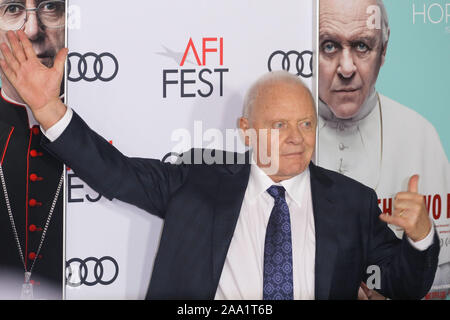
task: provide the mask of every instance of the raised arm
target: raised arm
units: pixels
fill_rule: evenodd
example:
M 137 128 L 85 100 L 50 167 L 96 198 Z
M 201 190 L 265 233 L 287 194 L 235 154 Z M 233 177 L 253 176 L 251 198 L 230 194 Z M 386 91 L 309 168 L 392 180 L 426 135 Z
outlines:
M 71 120 L 55 141 L 48 141 L 42 142 L 45 148 L 75 171 L 77 175 L 98 192 L 110 199 L 114 198 L 130 203 L 161 217 L 164 218 L 166 206 L 171 196 L 183 183 L 188 171 L 186 166 L 162 163 L 158 160 L 150 159 L 128 158 L 87 126 L 85 122 L 74 112 Z M 14 32 L 10 31 L 7 35 L 10 47 L 5 43 L 0 44 L 4 59 L 0 59 L 0 66 L 8 79 L 30 108 L 36 119 L 46 132 L 63 118 L 68 108 L 59 100 L 60 86 L 63 77 L 65 60 L 67 56 L 67 48 L 62 49 L 57 55 L 53 67 L 49 68 L 42 64 L 36 56 L 31 44 L 23 31 Z

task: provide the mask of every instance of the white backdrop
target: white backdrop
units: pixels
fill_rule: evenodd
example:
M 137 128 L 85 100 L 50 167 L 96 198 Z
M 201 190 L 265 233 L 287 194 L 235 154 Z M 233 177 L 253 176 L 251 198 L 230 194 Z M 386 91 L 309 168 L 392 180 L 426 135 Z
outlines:
M 306 76 L 311 75 L 310 62 L 313 46 L 313 0 L 241 0 L 215 1 L 207 0 L 137 1 L 131 2 L 112 0 L 70 0 L 68 46 L 71 53 L 67 98 L 68 105 L 84 118 L 87 123 L 126 155 L 161 159 L 179 142 L 170 139 L 174 130 L 184 128 L 192 132 L 195 121 L 202 120 L 203 132 L 209 128 L 235 128 L 241 112 L 243 95 L 253 81 L 268 70 L 269 57 L 278 50 L 289 53 L 289 63 L 285 60 L 284 68 L 295 74 L 302 72 Z M 145 297 L 163 221 L 137 208 L 115 200 L 111 202 L 103 198 L 97 201 L 98 195 L 69 170 L 67 180 L 66 259 L 71 266 L 67 271 L 66 299 L 141 299 Z M 191 38 L 200 61 L 200 67 L 191 46 L 184 66 L 179 65 Z M 272 59 L 271 68 L 278 71 L 283 67 L 282 54 L 278 53 Z M 169 70 L 166 77 L 170 81 L 178 80 L 178 84 L 168 83 L 164 99 L 163 70 Z M 182 71 L 185 77 L 184 92 L 196 97 L 181 97 L 180 81 Z M 204 37 L 207 50 L 204 66 L 202 45 Z M 313 88 L 312 77 L 305 77 L 306 83 Z M 210 93 L 211 86 L 214 91 L 207 97 L 201 97 L 197 90 L 204 94 Z M 200 72 L 207 81 L 201 82 L 199 77 Z M 200 141 L 191 145 L 200 148 Z M 304 60 L 298 58 L 301 52 Z

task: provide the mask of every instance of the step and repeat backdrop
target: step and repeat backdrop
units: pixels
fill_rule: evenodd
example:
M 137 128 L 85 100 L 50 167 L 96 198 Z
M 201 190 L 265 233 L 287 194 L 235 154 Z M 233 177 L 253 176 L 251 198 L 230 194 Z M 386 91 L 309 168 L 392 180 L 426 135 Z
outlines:
M 241 114 L 244 94 L 254 80 L 270 70 L 286 69 L 302 78 L 308 86 L 313 87 L 312 68 L 314 1 L 283 0 L 221 1 L 200 0 L 148 1 L 70 0 L 68 10 L 68 44 L 69 48 L 67 102 L 89 125 L 126 155 L 171 160 L 167 155 L 170 151 L 180 152 L 191 147 L 221 147 L 219 139 L 211 141 L 210 129 L 219 129 L 225 137 L 226 129 L 234 129 Z M 159 240 L 163 221 L 137 208 L 118 201 L 109 201 L 89 188 L 73 171 L 69 170 L 66 185 L 67 208 L 66 227 L 66 299 L 140 299 L 145 297 Z

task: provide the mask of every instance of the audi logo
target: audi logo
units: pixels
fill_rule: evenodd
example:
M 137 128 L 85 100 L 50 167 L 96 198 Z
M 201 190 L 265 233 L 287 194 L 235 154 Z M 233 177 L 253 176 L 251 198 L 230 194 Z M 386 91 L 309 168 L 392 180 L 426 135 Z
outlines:
M 108 255 L 99 259 L 94 257 L 89 257 L 85 259 L 73 258 L 66 262 L 66 284 L 71 287 L 78 287 L 82 285 L 93 286 L 98 284 L 105 285 L 110 285 L 115 281 L 119 273 L 119 266 L 116 260 Z
M 280 56 L 280 59 L 278 59 L 278 63 L 275 68 L 279 70 L 281 69 L 290 72 L 292 68 L 295 68 L 296 74 L 297 76 L 301 76 L 304 78 L 309 78 L 313 75 L 312 71 L 313 69 L 312 65 L 313 59 L 313 55 L 312 51 L 307 50 L 300 52 L 293 50 L 286 52 L 279 50 L 277 50 L 270 55 L 268 62 L 268 70 L 271 71 L 274 69 L 274 58 Z M 310 69 L 305 71 L 306 67 Z M 307 63 L 307 59 L 309 59 L 309 63 Z
M 83 80 L 90 82 L 98 80 L 105 82 L 111 81 L 117 76 L 119 69 L 119 64 L 117 58 L 112 54 L 107 52 L 99 54 L 91 52 L 83 54 L 72 52 L 68 56 L 67 64 L 68 70 L 68 81 L 77 82 Z M 112 65 L 112 68 L 105 68 L 105 64 Z M 77 67 L 73 68 L 72 69 L 72 64 Z M 88 71 L 92 69 L 92 73 Z M 92 75 L 94 76 L 87 76 Z

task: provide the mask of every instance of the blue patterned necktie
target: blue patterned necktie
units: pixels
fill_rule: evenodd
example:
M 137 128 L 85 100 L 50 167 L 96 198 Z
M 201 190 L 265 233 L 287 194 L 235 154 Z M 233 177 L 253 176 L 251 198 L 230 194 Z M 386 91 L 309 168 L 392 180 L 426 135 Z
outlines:
M 293 273 L 291 229 L 289 210 L 285 198 L 285 189 L 281 186 L 271 186 L 267 191 L 275 200 L 274 206 L 271 213 L 267 227 L 265 240 L 264 257 L 263 300 L 293 300 Z

